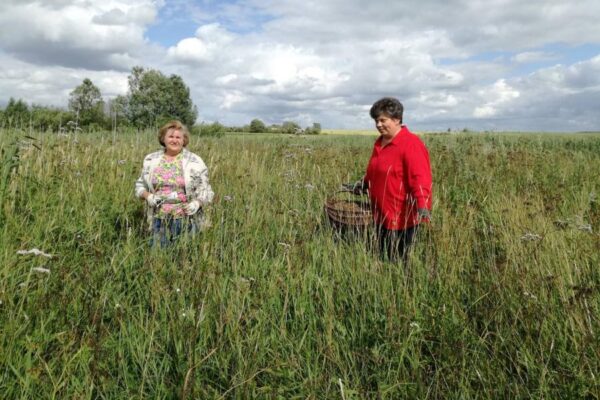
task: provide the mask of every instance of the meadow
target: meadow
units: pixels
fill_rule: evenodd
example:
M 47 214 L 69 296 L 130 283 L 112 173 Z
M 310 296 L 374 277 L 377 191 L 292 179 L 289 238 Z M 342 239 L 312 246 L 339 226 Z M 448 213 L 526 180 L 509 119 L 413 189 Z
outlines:
M 325 201 L 343 183 L 358 180 L 367 164 L 374 136 L 328 135 L 318 136 L 230 135 L 220 138 L 192 137 L 189 147 L 206 161 L 217 198 L 207 211 L 213 226 L 199 237 L 166 250 L 148 248 L 141 203 L 132 194 L 144 155 L 159 148 L 154 132 L 126 135 L 107 133 L 62 135 L 4 130 L 0 132 L 1 161 L 0 192 L 0 392 L 3 399 L 75 398 L 80 399 L 192 399 L 256 398 L 283 399 L 600 398 L 600 135 L 492 134 L 423 134 L 430 152 L 434 177 L 434 210 L 431 224 L 420 232 L 408 267 L 384 262 L 371 252 L 369 237 L 338 237 L 332 232 L 322 208 Z

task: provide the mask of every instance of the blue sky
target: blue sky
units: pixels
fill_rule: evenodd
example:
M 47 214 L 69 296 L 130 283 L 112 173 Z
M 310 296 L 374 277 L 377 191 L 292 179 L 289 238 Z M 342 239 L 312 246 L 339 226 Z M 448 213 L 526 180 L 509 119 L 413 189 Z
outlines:
M 226 1 L 156 0 L 106 0 L 100 3 L 81 0 L 4 0 L 0 8 L 0 104 L 5 104 L 9 97 L 20 98 L 32 103 L 66 107 L 70 91 L 87 77 L 97 84 L 106 100 L 127 92 L 127 76 L 135 64 L 181 76 L 188 85 L 201 121 L 243 125 L 258 117 L 268 124 L 291 120 L 306 126 L 318 121 L 324 128 L 372 129 L 367 110 L 380 96 L 396 96 L 405 104 L 405 122 L 415 130 L 473 129 L 478 130 L 576 131 L 600 129 L 600 37 L 595 16 L 600 15 L 600 2 L 590 0 L 568 3 L 561 0 L 489 0 L 481 3 L 468 0 L 425 0 L 412 4 L 375 0 L 230 0 Z

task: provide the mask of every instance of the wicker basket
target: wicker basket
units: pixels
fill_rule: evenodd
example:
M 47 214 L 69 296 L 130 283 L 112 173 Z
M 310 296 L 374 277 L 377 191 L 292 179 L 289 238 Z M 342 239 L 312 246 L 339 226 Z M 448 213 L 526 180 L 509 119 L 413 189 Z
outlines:
M 372 215 L 369 203 L 367 201 L 357 200 L 347 200 L 340 198 L 339 192 L 327 199 L 324 208 L 330 222 L 334 227 L 339 228 L 361 229 L 366 228 L 373 223 Z

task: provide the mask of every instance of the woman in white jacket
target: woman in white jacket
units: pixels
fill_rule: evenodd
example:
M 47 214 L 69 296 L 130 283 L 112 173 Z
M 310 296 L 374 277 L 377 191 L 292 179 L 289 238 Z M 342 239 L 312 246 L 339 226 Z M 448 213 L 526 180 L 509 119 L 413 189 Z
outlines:
M 182 233 L 187 232 L 193 234 L 199 231 L 205 224 L 205 218 L 203 208 L 212 201 L 214 194 L 209 183 L 207 166 L 199 156 L 185 149 L 189 141 L 189 132 L 186 126 L 179 121 L 170 121 L 159 130 L 158 139 L 164 149 L 150 154 L 144 158 L 142 172 L 135 185 L 135 194 L 146 202 L 147 219 L 149 228 L 153 235 L 152 244 L 159 242 L 162 248 L 175 241 Z

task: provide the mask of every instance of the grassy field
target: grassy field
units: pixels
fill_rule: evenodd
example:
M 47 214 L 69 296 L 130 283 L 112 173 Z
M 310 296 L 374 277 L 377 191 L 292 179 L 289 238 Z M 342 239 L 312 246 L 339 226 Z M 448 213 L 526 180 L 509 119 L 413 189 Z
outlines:
M 322 134 L 325 135 L 341 135 L 362 136 L 366 136 L 377 137 L 378 135 L 377 131 L 374 128 L 369 130 L 353 130 L 331 129 L 323 129 Z
M 143 156 L 159 147 L 153 132 L 124 137 L 100 134 L 71 136 L 1 131 L 2 162 L 0 199 L 0 392 L 5 399 L 78 398 L 130 399 L 135 398 L 279 398 L 283 399 L 446 398 L 600 398 L 600 135 L 423 135 L 431 155 L 434 178 L 434 215 L 431 225 L 420 233 L 408 268 L 383 262 L 371 253 L 369 241 L 335 238 L 324 217 L 323 203 L 341 184 L 361 177 L 375 136 L 226 136 L 222 138 L 193 138 L 188 148 L 204 157 L 218 198 L 208 211 L 214 227 L 195 240 L 165 251 L 149 250 L 143 231 L 142 203 L 133 198 L 133 183 L 139 172 Z M 51 256 L 18 253 L 35 248 Z

